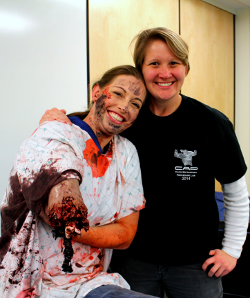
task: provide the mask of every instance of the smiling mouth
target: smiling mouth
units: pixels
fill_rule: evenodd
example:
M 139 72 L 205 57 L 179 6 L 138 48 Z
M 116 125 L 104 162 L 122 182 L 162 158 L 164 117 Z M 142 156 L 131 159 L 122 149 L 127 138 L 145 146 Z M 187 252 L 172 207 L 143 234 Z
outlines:
M 117 114 L 113 112 L 109 111 L 108 113 L 110 117 L 116 121 L 120 122 L 124 122 L 126 120 L 124 118 Z
M 174 82 L 164 83 L 158 83 L 160 82 L 156 83 L 158 85 L 162 87 L 167 87 L 172 85 L 173 83 Z

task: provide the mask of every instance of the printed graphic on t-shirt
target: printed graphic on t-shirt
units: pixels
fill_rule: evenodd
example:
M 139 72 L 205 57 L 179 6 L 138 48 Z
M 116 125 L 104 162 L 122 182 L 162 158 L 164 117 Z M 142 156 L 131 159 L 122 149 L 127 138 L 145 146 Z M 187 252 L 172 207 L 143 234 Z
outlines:
M 196 150 L 192 151 L 186 150 L 181 149 L 179 153 L 178 150 L 175 150 L 174 153 L 174 157 L 181 159 L 183 165 L 180 166 L 180 165 L 175 166 L 175 172 L 176 176 L 180 177 L 182 181 L 183 180 L 192 180 L 190 179 L 196 177 L 198 169 L 199 168 L 194 165 L 193 156 L 194 158 L 197 154 L 197 152 Z

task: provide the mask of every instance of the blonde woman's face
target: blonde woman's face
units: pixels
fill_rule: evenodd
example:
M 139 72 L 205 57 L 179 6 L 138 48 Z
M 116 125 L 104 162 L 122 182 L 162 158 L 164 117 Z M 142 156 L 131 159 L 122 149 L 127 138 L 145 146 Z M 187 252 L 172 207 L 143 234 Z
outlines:
M 146 48 L 146 52 L 142 66 L 142 71 L 145 81 L 147 89 L 151 95 L 151 100 L 161 101 L 165 101 L 178 99 L 180 90 L 183 84 L 188 71 L 187 66 L 184 65 L 180 59 L 175 56 L 164 41 L 160 40 L 153 40 L 148 43 Z

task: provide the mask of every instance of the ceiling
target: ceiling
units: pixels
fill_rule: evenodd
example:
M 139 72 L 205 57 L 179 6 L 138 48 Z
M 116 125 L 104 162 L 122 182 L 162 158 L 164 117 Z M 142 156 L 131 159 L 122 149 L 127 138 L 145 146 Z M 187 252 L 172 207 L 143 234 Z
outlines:
M 250 6 L 250 0 L 203 0 L 203 1 L 220 8 L 228 11 L 234 14 L 237 14 L 238 11 L 245 8 L 249 8 Z
M 250 0 L 220 0 L 217 2 L 221 2 L 225 4 L 230 5 L 236 8 L 243 8 L 245 6 L 249 6 L 250 8 Z

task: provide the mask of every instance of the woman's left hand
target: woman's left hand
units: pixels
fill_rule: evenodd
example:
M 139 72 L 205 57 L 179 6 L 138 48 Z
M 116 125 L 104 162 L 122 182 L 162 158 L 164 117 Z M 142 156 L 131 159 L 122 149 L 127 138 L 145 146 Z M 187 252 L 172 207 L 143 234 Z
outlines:
M 226 275 L 232 271 L 235 267 L 237 263 L 237 259 L 229 255 L 225 252 L 222 250 L 216 249 L 210 251 L 208 254 L 212 256 L 206 260 L 202 266 L 202 270 L 206 271 L 208 266 L 213 264 L 212 268 L 209 270 L 208 275 L 210 277 L 214 276 L 218 277 L 220 276 L 222 277 Z

